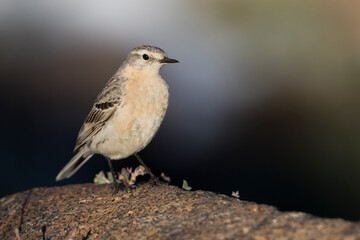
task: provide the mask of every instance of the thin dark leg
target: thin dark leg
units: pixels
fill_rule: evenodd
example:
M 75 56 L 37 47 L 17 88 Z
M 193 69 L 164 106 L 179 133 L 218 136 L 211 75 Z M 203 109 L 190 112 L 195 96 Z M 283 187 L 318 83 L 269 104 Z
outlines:
M 145 164 L 137 153 L 134 154 L 140 164 L 143 165 L 146 170 L 147 174 L 148 172 L 151 178 L 151 180 L 156 182 L 157 181 L 157 177 L 153 174 L 150 168 Z
M 118 182 L 118 178 L 119 179 L 117 174 L 114 170 L 111 162 L 111 159 L 107 157 L 106 158 L 108 162 L 109 167 L 113 177 L 113 184 L 114 190 L 114 194 L 118 192 L 120 188 L 120 183 Z

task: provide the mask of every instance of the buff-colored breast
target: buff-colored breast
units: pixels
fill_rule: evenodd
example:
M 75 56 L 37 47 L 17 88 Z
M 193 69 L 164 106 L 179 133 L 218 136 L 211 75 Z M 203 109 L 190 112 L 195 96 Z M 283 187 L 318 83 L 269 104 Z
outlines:
M 120 159 L 125 158 L 143 149 L 151 140 L 157 131 L 162 121 L 168 106 L 168 95 L 169 97 L 168 87 L 159 74 L 148 74 L 130 69 L 127 73 L 129 78 L 124 85 L 121 100 L 121 104 L 110 121 L 104 126 L 104 130 L 94 138 L 91 148 L 96 152 L 107 156 L 113 159 Z

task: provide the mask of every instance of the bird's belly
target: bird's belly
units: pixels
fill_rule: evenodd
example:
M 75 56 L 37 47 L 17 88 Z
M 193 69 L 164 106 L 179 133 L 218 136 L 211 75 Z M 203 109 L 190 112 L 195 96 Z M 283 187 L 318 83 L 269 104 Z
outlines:
M 112 136 L 109 140 L 114 148 L 114 155 L 109 157 L 116 159 L 120 158 L 124 158 L 142 150 L 151 140 L 157 131 L 162 121 L 165 112 L 161 114 L 150 114 L 130 117 L 125 121 L 120 121 L 116 124 L 114 124 L 112 130 L 114 134 Z
M 143 97 L 140 101 L 127 101 L 120 105 L 114 116 L 106 125 L 101 135 L 96 137 L 104 140 L 98 141 L 94 140 L 93 142 L 99 142 L 96 147 L 96 152 L 107 156 L 113 159 L 122 159 L 142 150 L 151 140 L 157 131 L 162 121 L 166 111 L 168 103 L 168 97 L 165 93 L 165 96 L 160 95 L 155 98 L 151 98 L 147 99 Z

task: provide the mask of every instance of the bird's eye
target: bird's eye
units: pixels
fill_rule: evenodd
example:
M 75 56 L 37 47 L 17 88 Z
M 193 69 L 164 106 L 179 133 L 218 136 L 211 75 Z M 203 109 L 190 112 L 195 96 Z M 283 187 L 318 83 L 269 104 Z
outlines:
M 144 60 L 148 60 L 149 58 L 150 57 L 146 54 L 142 54 L 144 55 L 142 56 Z

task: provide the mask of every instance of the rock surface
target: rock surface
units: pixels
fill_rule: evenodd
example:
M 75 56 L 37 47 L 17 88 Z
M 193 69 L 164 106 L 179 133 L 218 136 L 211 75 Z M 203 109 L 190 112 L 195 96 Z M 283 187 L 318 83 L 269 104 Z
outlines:
M 123 191 L 113 195 L 110 185 L 82 184 L 48 188 L 36 188 L 27 191 L 6 196 L 0 200 L 0 239 L 128 239 L 252 239 L 256 240 L 267 239 L 360 239 L 360 224 L 339 219 L 325 219 L 299 212 L 279 212 L 273 207 L 240 200 L 235 198 L 204 191 L 185 191 L 176 187 L 164 184 L 153 186 L 146 184 L 142 184 L 131 190 Z

